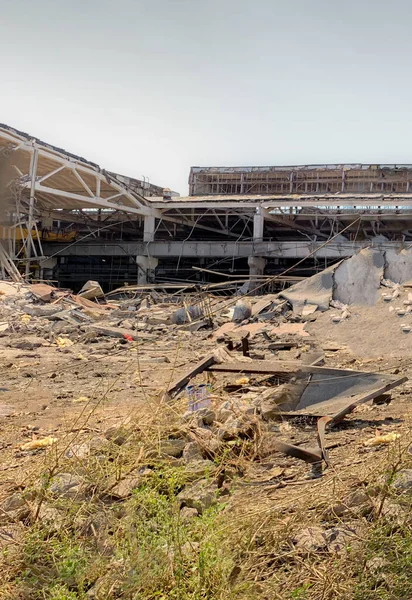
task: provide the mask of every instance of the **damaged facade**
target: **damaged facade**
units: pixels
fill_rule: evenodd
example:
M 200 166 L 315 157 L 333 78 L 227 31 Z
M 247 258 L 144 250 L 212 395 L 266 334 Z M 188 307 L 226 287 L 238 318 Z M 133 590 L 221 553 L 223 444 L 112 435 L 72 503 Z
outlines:
M 207 168 L 193 167 L 190 174 L 190 197 L 180 197 L 167 189 L 106 171 L 95 164 L 2 124 L 0 128 L 0 199 L 2 210 L 2 266 L 12 272 L 15 267 L 21 272 L 77 289 L 88 279 L 98 280 L 106 291 L 125 283 L 197 283 L 219 281 L 222 275 L 229 275 L 240 284 L 250 276 L 277 275 L 300 259 L 301 263 L 293 275 L 304 276 L 322 270 L 329 265 L 366 247 L 373 247 L 382 252 L 397 252 L 407 247 L 412 235 L 409 226 L 412 203 L 410 189 L 412 165 L 324 165 L 287 167 Z M 193 267 L 215 272 L 194 271 Z

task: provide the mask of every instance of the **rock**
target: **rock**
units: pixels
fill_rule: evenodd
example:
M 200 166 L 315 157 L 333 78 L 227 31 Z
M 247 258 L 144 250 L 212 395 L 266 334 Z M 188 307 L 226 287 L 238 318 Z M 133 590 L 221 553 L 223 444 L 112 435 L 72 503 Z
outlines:
M 0 516 L 0 524 L 4 524 L 14 522 L 24 521 L 30 514 L 30 510 L 28 505 L 25 501 L 21 493 L 16 492 L 4 500 L 1 505 Z
M 105 455 L 111 446 L 110 440 L 107 439 L 102 437 L 95 437 L 90 440 L 89 445 L 90 453 L 94 455 L 98 455 L 104 453 L 105 453 Z
M 173 324 L 180 325 L 193 321 L 197 320 L 203 316 L 203 309 L 199 306 L 195 305 L 193 306 L 188 306 L 186 310 L 186 308 L 181 308 L 174 312 L 171 318 Z
M 297 533 L 293 540 L 296 549 L 309 553 L 327 549 L 327 539 L 325 534 L 325 530 L 320 527 L 316 526 L 312 526 L 301 530 Z
M 130 437 L 130 432 L 124 427 L 120 426 L 112 426 L 105 431 L 104 435 L 106 439 L 110 441 L 119 446 L 123 445 Z
M 186 466 L 185 470 L 185 474 L 188 480 L 196 480 L 200 478 L 206 476 L 207 472 L 216 467 L 216 465 L 211 461 L 206 459 L 206 460 L 201 459 L 191 462 Z
M 385 500 L 382 508 L 381 515 L 387 521 L 395 524 L 401 526 L 405 525 L 409 515 L 409 512 L 404 508 L 398 504 Z M 377 510 L 379 510 L 380 506 L 379 503 L 376 507 Z
M 117 496 L 121 499 L 124 499 L 132 495 L 132 492 L 139 487 L 142 483 L 142 477 L 136 476 L 128 476 L 117 483 L 115 487 L 110 490 L 110 494 Z
M 222 445 L 222 441 L 215 436 L 211 430 L 199 427 L 194 429 L 189 433 L 189 437 L 194 441 L 198 443 L 204 453 L 208 455 L 213 456 L 219 451 Z
M 180 550 L 183 556 L 188 558 L 192 556 L 193 554 L 197 554 L 199 550 L 200 546 L 200 542 L 187 541 L 182 545 Z
M 366 562 L 366 569 L 370 571 L 371 573 L 375 575 L 380 572 L 388 565 L 388 561 L 382 557 L 376 556 L 374 556 Z
M 166 440 L 160 440 L 160 454 L 171 456 L 177 458 L 181 457 L 186 444 L 185 440 L 177 439 L 170 439 Z
M 396 473 L 392 486 L 396 491 L 403 492 L 412 493 L 412 469 L 403 469 Z
M 260 413 L 263 419 L 267 421 L 272 420 L 278 420 L 280 417 L 280 410 L 278 405 L 274 402 L 270 400 L 266 400 L 261 402 L 260 407 Z
M 203 458 L 201 449 L 198 443 L 194 442 L 190 442 L 185 445 L 183 452 L 183 460 L 187 463 L 204 459 Z
M 21 523 L 11 523 L 3 526 L 0 529 L 0 552 L 6 551 L 9 561 L 15 554 L 18 558 L 18 552 L 21 552 L 23 541 L 27 528 Z
M 325 533 L 328 547 L 328 551 L 332 553 L 339 553 L 343 551 L 348 549 L 351 544 L 358 539 L 356 531 L 350 527 L 336 527 L 334 528 L 328 529 Z
M 22 341 L 15 342 L 12 344 L 8 344 L 13 348 L 23 350 L 33 350 L 42 346 L 44 342 L 44 339 L 40 340 Z
M 244 299 L 240 299 L 235 305 L 233 314 L 232 321 L 236 322 L 240 322 L 246 320 L 250 318 L 252 313 L 252 307 L 249 301 Z
M 74 498 L 81 499 L 84 495 L 84 481 L 76 475 L 69 473 L 61 473 L 53 478 L 49 489 L 51 493 L 57 496 L 68 498 Z
M 64 522 L 64 516 L 62 512 L 55 508 L 47 504 L 43 503 L 40 508 L 38 517 L 42 524 L 47 525 L 50 532 L 56 532 L 60 530 L 63 526 Z
M 72 445 L 66 450 L 65 455 L 68 458 L 75 458 L 82 459 L 87 457 L 90 453 L 90 446 L 87 442 L 82 444 Z
M 1 505 L 1 509 L 6 512 L 10 512 L 26 506 L 26 502 L 21 494 L 17 492 L 13 494 L 4 500 Z
M 134 329 L 134 323 L 130 320 L 126 320 L 128 319 L 124 320 L 120 324 L 123 328 L 131 330 Z
M 165 356 L 157 356 L 155 357 L 144 357 L 139 359 L 140 364 L 153 364 L 166 363 L 170 363 L 169 357 Z
M 292 407 L 299 397 L 302 390 L 300 386 L 288 383 L 265 390 L 257 399 L 256 403 L 260 410 L 262 417 L 266 420 L 279 419 L 280 406 L 284 407 L 286 405 Z
M 354 513 L 365 516 L 372 511 L 372 505 L 370 497 L 366 493 L 361 490 L 357 490 L 346 497 L 343 501 L 334 506 L 328 513 L 336 517 L 342 518 L 346 515 L 350 515 Z
M 218 487 L 214 484 L 210 484 L 209 480 L 201 480 L 190 486 L 187 487 L 178 494 L 177 498 L 181 501 L 181 505 L 191 508 L 195 508 L 201 515 L 204 510 L 212 506 L 216 502 L 218 494 Z
M 196 508 L 190 508 L 186 506 L 184 506 L 180 511 L 180 516 L 183 521 L 189 521 L 197 517 L 199 514 Z
M 244 415 L 240 418 L 227 420 L 223 425 L 217 432 L 217 436 L 221 439 L 226 441 L 235 439 L 239 437 L 245 438 L 246 437 L 252 437 L 254 430 L 255 422 L 246 416 L 248 415 Z
M 227 408 L 221 407 L 218 411 L 216 416 L 216 420 L 220 423 L 223 424 L 229 419 L 231 419 L 235 416 L 233 411 Z
M 213 424 L 216 419 L 216 414 L 214 411 L 207 408 L 203 408 L 198 411 L 197 412 L 198 417 L 202 420 L 205 425 L 210 426 Z

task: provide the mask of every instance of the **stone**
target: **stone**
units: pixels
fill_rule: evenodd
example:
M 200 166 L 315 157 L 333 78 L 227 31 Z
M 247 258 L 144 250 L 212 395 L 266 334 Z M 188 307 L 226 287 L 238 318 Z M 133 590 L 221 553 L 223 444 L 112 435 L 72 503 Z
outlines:
M 337 527 L 329 529 L 325 532 L 327 543 L 328 551 L 332 553 L 339 553 L 348 549 L 352 545 L 350 544 L 357 540 L 357 534 L 355 530 L 350 527 Z
M 60 530 L 63 526 L 64 522 L 64 517 L 63 513 L 56 508 L 45 503 L 43 503 L 40 508 L 38 516 L 39 519 L 43 524 L 48 526 L 50 532 L 56 532 Z
M 313 527 L 308 527 L 301 530 L 296 534 L 293 540 L 296 549 L 309 553 L 315 552 L 327 549 L 327 539 L 325 534 L 325 530 L 320 527 L 316 526 L 311 526 Z
M 142 477 L 136 476 L 128 476 L 117 483 L 115 487 L 110 490 L 110 494 L 115 495 L 122 499 L 124 499 L 132 495 L 133 491 L 139 487 L 142 483 Z
M 366 569 L 370 571 L 371 573 L 375 575 L 380 572 L 388 565 L 388 561 L 382 557 L 378 556 L 374 556 L 366 562 Z
M 236 305 L 235 305 L 233 314 L 232 321 L 237 322 L 241 322 L 245 320 L 250 318 L 252 313 L 252 307 L 249 301 L 245 299 L 242 299 L 237 301 Z
M 61 473 L 53 478 L 49 489 L 52 494 L 58 496 L 66 498 L 76 498 L 81 499 L 84 495 L 84 481 L 76 475 L 69 473 Z
M 202 451 L 208 455 L 214 456 L 220 449 L 222 445 L 222 441 L 215 436 L 211 430 L 199 427 L 192 430 L 189 434 L 190 438 L 194 441 L 198 442 L 202 449 Z
M 185 488 L 178 494 L 177 498 L 180 500 L 182 507 L 195 508 L 201 515 L 204 510 L 211 507 L 216 502 L 218 494 L 218 489 L 217 485 L 213 484 L 206 480 L 200 480 L 194 484 Z
M 181 308 L 174 312 L 171 318 L 172 323 L 177 325 L 181 325 L 195 321 L 203 317 L 203 309 L 199 306 L 195 305 L 193 306 L 188 306 L 186 310 L 186 308 Z
M 301 386 L 298 386 L 289 383 L 266 389 L 259 397 L 256 402 L 257 406 L 260 407 L 260 411 L 263 419 L 267 420 L 278 419 L 280 410 L 279 405 L 283 407 L 286 405 L 292 407 L 299 397 L 302 390 Z
M 124 320 L 120 324 L 123 328 L 131 330 L 134 329 L 134 323 L 130 320 L 126 320 L 128 319 Z
M 217 437 L 222 440 L 226 441 L 235 439 L 239 437 L 248 437 L 252 436 L 254 427 L 253 421 L 248 418 L 246 414 L 242 418 L 232 419 L 227 420 L 223 425 L 217 432 Z
M 216 414 L 214 411 L 207 408 L 203 408 L 196 412 L 198 416 L 206 426 L 211 426 L 214 422 L 216 419 Z
M 235 418 L 234 417 L 234 412 L 231 410 L 227 408 L 221 407 L 218 411 L 216 416 L 216 420 L 220 423 L 223 424 L 229 419 Z
M 82 443 L 84 444 L 79 444 L 73 445 L 68 448 L 65 453 L 66 458 L 73 458 L 82 459 L 87 457 L 90 453 L 90 445 L 87 443 Z
M 26 531 L 26 527 L 21 523 L 9 523 L 11 524 L 3 525 L 0 529 L 0 552 L 7 551 L 7 556 L 9 560 L 15 555 L 18 557 L 18 552 L 21 553 L 22 545 Z
M 104 435 L 106 439 L 110 441 L 119 446 L 123 445 L 130 437 L 130 432 L 124 427 L 120 426 L 112 426 L 105 431 Z
M 1 505 L 2 510 L 6 512 L 14 511 L 25 506 L 26 506 L 26 502 L 21 494 L 17 492 L 13 494 L 4 500 Z
M 272 420 L 278 420 L 280 417 L 280 410 L 278 405 L 274 402 L 270 400 L 266 400 L 261 402 L 260 407 L 260 413 L 263 419 L 267 421 Z
M 412 493 L 412 469 L 402 469 L 395 475 L 394 480 L 391 486 L 396 490 L 400 492 L 407 492 L 408 494 Z
M 204 459 L 203 458 L 201 449 L 198 443 L 194 442 L 190 442 L 185 445 L 183 452 L 183 460 L 187 463 Z
M 363 490 L 356 490 L 356 491 L 347 496 L 342 502 L 337 504 L 330 511 L 330 515 L 342 518 L 346 515 L 349 515 L 355 513 L 364 516 L 371 512 L 373 507 L 369 496 Z
M 180 516 L 183 521 L 189 521 L 197 517 L 199 514 L 196 508 L 190 508 L 186 506 L 185 506 L 181 509 L 180 514 Z
M 184 557 L 190 557 L 194 554 L 198 553 L 200 547 L 200 543 L 199 542 L 187 541 L 181 547 L 181 552 Z
M 204 459 L 193 461 L 186 465 L 185 474 L 188 480 L 196 480 L 200 478 L 205 476 L 207 472 L 216 467 L 216 465 L 210 460 L 205 459 L 205 460 Z
M 181 457 L 184 449 L 186 445 L 186 441 L 179 439 L 169 439 L 165 440 L 160 440 L 160 454 L 171 456 L 177 458 Z
M 386 521 L 397 524 L 397 525 L 401 526 L 405 525 L 409 515 L 409 512 L 404 508 L 398 504 L 385 500 L 382 508 L 381 515 Z M 377 510 L 381 509 L 379 503 L 376 507 Z

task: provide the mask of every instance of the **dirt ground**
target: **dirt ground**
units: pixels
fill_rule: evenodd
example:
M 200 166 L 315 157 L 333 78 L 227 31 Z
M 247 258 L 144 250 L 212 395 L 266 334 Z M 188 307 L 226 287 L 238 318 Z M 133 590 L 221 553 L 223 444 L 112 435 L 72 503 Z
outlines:
M 34 473 L 40 473 L 45 457 L 45 449 L 26 451 L 19 448 L 26 442 L 51 436 L 70 445 L 103 438 L 109 429 L 134 421 L 150 406 L 155 410 L 161 397 L 172 381 L 217 348 L 227 348 L 228 337 L 216 335 L 216 327 L 192 332 L 166 324 L 154 324 L 138 332 L 134 341 L 97 334 L 86 327 L 60 327 L 60 336 L 42 319 L 25 320 L 22 312 L 4 320 L 12 326 L 0 334 L 0 425 L 2 453 L 0 459 L 0 502 L 4 502 L 15 489 L 23 489 Z M 324 366 L 406 376 L 408 381 L 391 391 L 388 403 L 377 404 L 370 402 L 358 407 L 340 423 L 327 432 L 326 441 L 331 461 L 320 479 L 310 479 L 311 466 L 274 449 L 264 458 L 245 464 L 242 476 L 233 478 L 226 510 L 241 521 L 254 516 L 277 515 L 282 526 L 297 517 L 301 526 L 326 523 L 325 511 L 352 492 L 361 489 L 383 469 L 392 447 L 385 444 L 365 448 L 364 442 L 378 434 L 399 434 L 399 445 L 406 449 L 409 444 L 412 420 L 410 401 L 412 385 L 412 335 L 401 332 L 400 322 L 412 322 L 412 314 L 399 317 L 391 307 L 402 307 L 408 293 L 404 291 L 399 298 L 389 304 L 380 300 L 376 307 L 350 307 L 350 318 L 336 324 L 331 321 L 332 310 L 312 316 L 303 326 L 289 328 L 282 317 L 276 335 L 276 317 L 266 328 L 252 327 L 249 341 L 251 358 L 267 360 L 302 360 L 311 352 L 323 353 Z M 268 375 L 249 375 L 238 389 L 239 373 L 218 373 L 198 375 L 194 382 L 213 384 L 212 408 L 217 414 L 225 403 L 252 403 L 261 391 L 271 385 Z M 315 419 L 284 419 L 263 424 L 267 434 L 275 435 L 278 440 L 309 448 L 317 446 Z M 290 350 L 271 348 L 271 344 L 287 339 L 294 342 Z M 233 356 L 242 358 L 235 331 Z M 140 321 L 137 316 L 127 319 L 134 327 Z M 183 415 L 185 407 L 181 402 L 176 409 Z

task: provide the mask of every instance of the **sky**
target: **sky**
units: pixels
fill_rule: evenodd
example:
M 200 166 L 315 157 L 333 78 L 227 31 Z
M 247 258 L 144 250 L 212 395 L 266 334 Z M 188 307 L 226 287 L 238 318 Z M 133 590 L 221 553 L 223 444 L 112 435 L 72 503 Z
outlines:
M 137 178 L 148 177 L 151 182 L 187 195 L 190 166 L 278 165 L 353 162 L 378 163 L 412 163 L 412 38 L 410 31 L 412 4 L 409 0 L 345 0 L 156 0 L 1 0 L 0 31 L 1 68 L 0 121 L 95 162 L 106 169 Z

